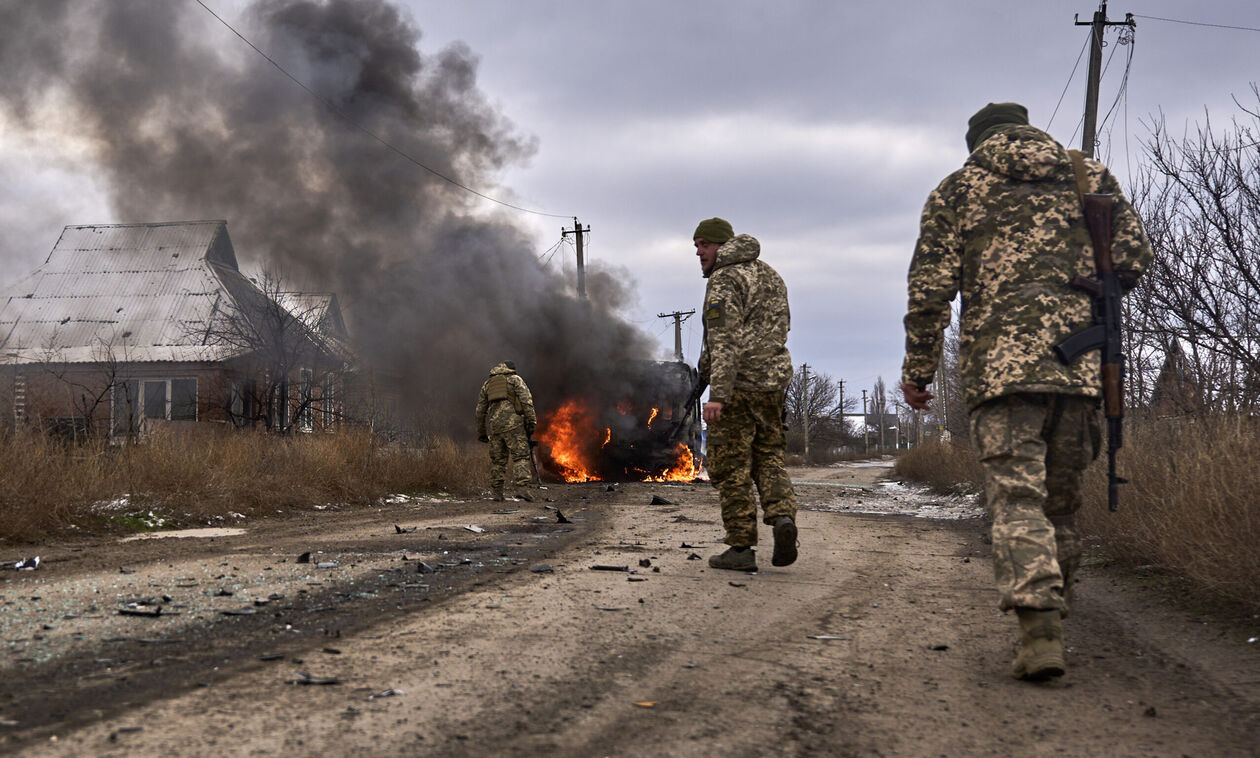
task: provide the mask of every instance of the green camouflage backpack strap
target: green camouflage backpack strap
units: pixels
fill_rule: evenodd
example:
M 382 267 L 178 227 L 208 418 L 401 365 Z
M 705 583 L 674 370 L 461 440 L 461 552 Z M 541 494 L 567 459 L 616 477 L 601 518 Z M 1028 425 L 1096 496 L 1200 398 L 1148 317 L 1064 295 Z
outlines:
M 1071 159 L 1076 181 L 1076 189 L 1078 198 L 1083 210 L 1084 206 L 1084 196 L 1090 193 L 1087 175 L 1084 162 L 1084 155 L 1080 150 L 1071 149 L 1067 151 Z

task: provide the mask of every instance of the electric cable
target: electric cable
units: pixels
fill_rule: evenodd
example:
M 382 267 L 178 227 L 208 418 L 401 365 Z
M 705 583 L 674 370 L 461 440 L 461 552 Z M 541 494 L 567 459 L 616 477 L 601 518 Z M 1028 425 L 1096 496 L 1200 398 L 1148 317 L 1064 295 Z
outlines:
M 551 218 L 571 218 L 573 214 L 555 214 L 522 207 L 487 195 L 461 183 L 424 164 L 403 150 L 395 146 L 353 119 L 343 110 L 329 100 L 320 95 L 289 72 L 205 4 L 202 0 L 193 0 L 201 7 L 285 76 L 300 87 L 334 114 L 356 129 L 360 131 L 409 162 L 437 177 L 467 192 L 497 204 L 523 212 Z
M 1218 28 L 1247 31 L 1260 32 L 1260 28 L 1231 25 L 1207 23 L 1145 15 L 1139 14 L 1132 14 L 1135 18 L 1139 18 L 1180 24 Z

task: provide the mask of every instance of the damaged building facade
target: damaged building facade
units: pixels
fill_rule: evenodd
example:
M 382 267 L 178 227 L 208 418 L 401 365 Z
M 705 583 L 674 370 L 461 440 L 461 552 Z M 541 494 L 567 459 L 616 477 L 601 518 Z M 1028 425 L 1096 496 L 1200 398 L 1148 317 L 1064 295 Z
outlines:
M 289 292 L 265 276 L 260 282 L 241 274 L 225 221 L 212 221 L 78 226 L 66 227 L 42 267 L 0 292 L 0 423 L 6 432 L 30 426 L 65 437 L 108 435 L 112 440 L 142 437 L 163 428 L 175 429 L 205 424 L 310 432 L 335 428 L 346 416 L 354 363 L 336 296 Z

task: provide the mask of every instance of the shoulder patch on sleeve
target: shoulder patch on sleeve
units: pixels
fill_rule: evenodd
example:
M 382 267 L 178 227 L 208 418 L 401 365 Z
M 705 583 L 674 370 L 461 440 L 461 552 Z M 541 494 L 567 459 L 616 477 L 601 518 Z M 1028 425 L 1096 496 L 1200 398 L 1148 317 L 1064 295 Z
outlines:
M 706 325 L 719 327 L 724 325 L 724 310 L 722 301 L 718 300 L 707 301 L 704 307 L 703 317 Z

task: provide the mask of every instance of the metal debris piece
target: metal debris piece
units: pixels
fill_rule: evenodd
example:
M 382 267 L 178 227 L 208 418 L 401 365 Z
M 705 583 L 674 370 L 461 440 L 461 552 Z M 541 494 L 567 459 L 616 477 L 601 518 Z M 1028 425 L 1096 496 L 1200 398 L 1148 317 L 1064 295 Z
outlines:
M 654 495 L 649 505 L 672 505 L 675 504 L 671 501 L 658 495 Z
M 120 574 L 129 575 L 135 573 L 135 570 L 127 567 L 119 567 Z
M 222 588 L 219 588 L 212 596 L 219 597 L 230 597 L 234 595 L 233 591 Z
M 232 609 L 225 609 L 220 611 L 220 614 L 232 616 L 241 616 L 254 615 L 259 612 L 256 608 L 247 606 L 247 607 Z
M 530 567 L 529 570 L 533 573 L 555 573 L 555 569 L 550 564 L 540 563 Z
M 929 646 L 929 649 L 933 651 L 946 651 L 949 649 L 949 645 L 941 643 L 943 644 L 936 644 Z
M 340 655 L 342 651 L 338 649 L 330 647 L 326 647 L 321 650 L 325 653 L 332 655 Z
M 695 553 L 691 553 L 687 558 L 687 560 L 701 560 L 701 556 L 699 554 Z
M 630 572 L 629 566 L 623 566 L 601 565 L 596 564 L 590 567 L 591 570 L 598 571 Z
M 572 521 L 566 517 L 562 512 L 557 509 L 556 512 L 557 514 L 557 518 L 556 522 L 563 524 L 572 523 Z
M 556 511 L 560 510 L 557 507 L 549 505 L 545 505 L 544 508 L 548 510 Z
M 648 577 L 634 576 L 629 576 L 626 581 L 633 582 L 644 582 L 648 580 Z
M 304 685 L 335 685 L 341 683 L 337 677 L 315 677 L 306 672 L 298 671 L 295 679 L 290 681 L 297 684 Z
M 146 607 L 136 603 L 130 603 L 118 608 L 119 615 L 154 617 L 160 616 L 162 612 L 162 606 Z
M 694 549 L 696 546 L 691 545 L 685 542 L 681 542 L 680 548 L 685 549 Z
M 837 634 L 820 634 L 818 635 L 809 635 L 808 638 L 811 639 L 824 641 L 835 640 L 846 640 L 847 637 Z
M 309 551 L 303 553 L 296 559 L 296 563 L 310 563 L 311 558 L 311 554 Z
M 414 526 L 405 528 L 395 524 L 396 534 L 414 533 L 418 528 Z
M 641 567 L 651 567 L 651 560 L 647 558 L 639 559 L 638 565 Z
M 334 561 L 327 561 L 316 564 L 316 568 L 321 569 L 330 569 L 338 567 L 338 562 Z
M 492 511 L 494 515 L 508 515 L 518 513 L 520 509 L 504 509 Z
M 18 570 L 36 570 L 39 568 L 41 560 L 39 556 L 34 556 L 32 557 L 18 560 L 13 563 L 13 569 Z
M 438 569 L 424 561 L 419 561 L 417 565 L 417 573 L 424 574 L 434 573 Z
M 485 529 L 476 525 L 469 524 L 464 526 L 463 528 L 468 531 L 475 533 L 484 533 Z
M 625 607 L 611 607 L 595 606 L 596 610 L 607 611 L 621 611 L 628 609 Z
M 391 688 L 368 696 L 369 701 L 377 699 L 397 696 L 401 696 L 405 694 L 403 691 Z
M 267 653 L 259 656 L 259 661 L 269 661 L 280 660 L 284 658 L 286 654 L 280 653 Z
M 744 583 L 736 582 L 730 580 L 729 585 L 733 587 L 742 588 L 748 586 Z
M 111 742 L 117 742 L 118 736 L 122 734 L 137 733 L 143 730 L 143 727 L 139 726 L 125 726 L 112 731 L 108 739 Z
M 0 727 L 7 728 L 14 728 L 19 726 L 19 722 L 15 720 L 6 719 L 0 718 Z
M 656 701 L 637 701 L 633 704 L 638 707 L 651 708 L 656 706 Z

